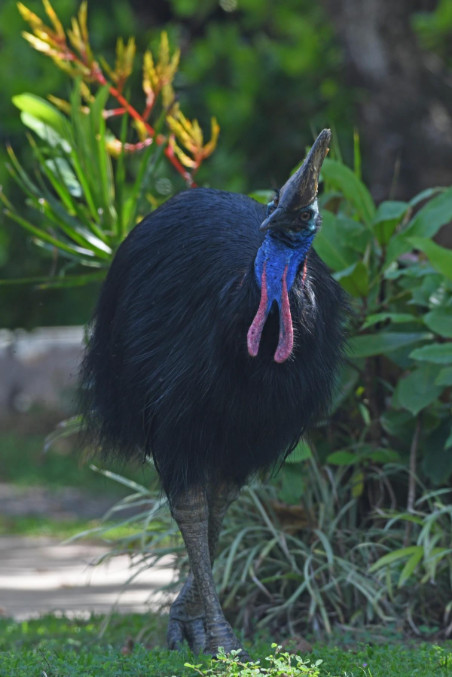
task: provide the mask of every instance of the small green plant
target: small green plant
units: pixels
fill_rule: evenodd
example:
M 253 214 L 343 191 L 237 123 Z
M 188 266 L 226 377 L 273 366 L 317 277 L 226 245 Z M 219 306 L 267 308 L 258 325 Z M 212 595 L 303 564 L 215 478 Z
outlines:
M 225 654 L 224 650 L 220 647 L 218 655 L 212 662 L 212 666 L 207 668 L 199 664 L 184 663 L 186 667 L 192 668 L 200 677 L 212 677 L 219 676 L 232 677 L 236 675 L 243 677 L 265 676 L 272 677 L 282 676 L 287 677 L 320 677 L 319 666 L 324 662 L 320 659 L 314 662 L 296 655 L 283 652 L 282 647 L 274 643 L 270 646 L 275 652 L 267 656 L 263 661 L 245 662 L 240 658 L 240 651 L 233 651 L 229 654 Z

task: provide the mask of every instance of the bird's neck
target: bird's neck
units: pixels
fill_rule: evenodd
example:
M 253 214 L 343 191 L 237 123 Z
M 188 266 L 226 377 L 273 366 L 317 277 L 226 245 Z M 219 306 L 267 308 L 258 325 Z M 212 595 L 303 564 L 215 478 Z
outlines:
M 286 234 L 269 231 L 266 236 L 255 258 L 254 269 L 256 280 L 261 290 L 261 298 L 258 310 L 248 333 L 248 351 L 251 356 L 257 356 L 263 328 L 274 301 L 279 306 L 280 330 L 278 345 L 274 357 L 276 362 L 283 362 L 292 354 L 293 344 L 293 327 L 288 294 L 294 282 L 297 272 L 305 261 L 312 244 L 314 234 L 308 236 L 299 234 Z

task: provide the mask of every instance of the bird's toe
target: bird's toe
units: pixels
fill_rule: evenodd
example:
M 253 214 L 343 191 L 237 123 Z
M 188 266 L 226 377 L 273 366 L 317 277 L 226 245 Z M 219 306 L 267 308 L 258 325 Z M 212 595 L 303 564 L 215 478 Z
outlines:
M 185 639 L 195 655 L 203 652 L 206 644 L 206 635 L 203 616 L 198 618 L 185 619 L 171 618 L 169 622 L 167 634 L 167 642 L 169 650 L 179 650 L 182 646 Z

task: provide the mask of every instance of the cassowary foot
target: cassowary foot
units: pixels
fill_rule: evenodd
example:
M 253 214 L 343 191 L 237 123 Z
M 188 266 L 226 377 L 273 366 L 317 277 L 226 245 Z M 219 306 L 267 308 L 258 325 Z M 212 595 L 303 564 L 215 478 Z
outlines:
M 170 617 L 167 634 L 167 642 L 169 650 L 180 650 L 185 639 L 194 654 L 202 653 L 205 649 L 206 639 L 206 635 L 203 616 L 194 618 Z
M 224 649 L 225 653 L 229 653 L 234 650 L 240 651 L 239 659 L 246 662 L 250 660 L 248 655 L 241 645 L 234 633 L 230 625 L 222 615 L 209 623 L 206 628 L 207 641 L 204 649 L 204 653 L 216 656 L 220 647 Z
M 167 642 L 169 650 L 179 650 L 182 646 L 185 639 L 191 650 L 196 654 L 203 652 L 205 647 L 206 639 L 204 611 L 203 605 L 199 597 L 193 578 L 191 573 L 178 596 L 171 607 L 170 616 L 167 633 Z

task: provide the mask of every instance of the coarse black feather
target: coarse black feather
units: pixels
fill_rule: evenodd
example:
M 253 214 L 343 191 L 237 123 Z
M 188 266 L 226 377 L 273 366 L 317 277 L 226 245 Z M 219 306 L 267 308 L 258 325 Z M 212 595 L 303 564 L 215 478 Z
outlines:
M 118 250 L 104 284 L 92 324 L 90 339 L 82 368 L 85 420 L 103 449 L 119 452 L 122 456 L 153 455 L 164 489 L 171 496 L 194 484 L 219 479 L 243 483 L 251 473 L 276 465 L 328 406 L 343 342 L 342 320 L 345 301 L 343 293 L 313 249 L 308 254 L 305 281 L 301 269 L 289 295 L 296 339 L 291 357 L 280 365 L 273 360 L 279 332 L 278 309 L 273 308 L 264 329 L 258 356 L 251 358 L 247 351 L 247 332 L 259 305 L 260 293 L 252 266 L 263 236 L 258 229 L 265 217 L 266 207 L 242 195 L 209 189 L 192 189 L 176 196 L 143 220 L 129 235 Z

